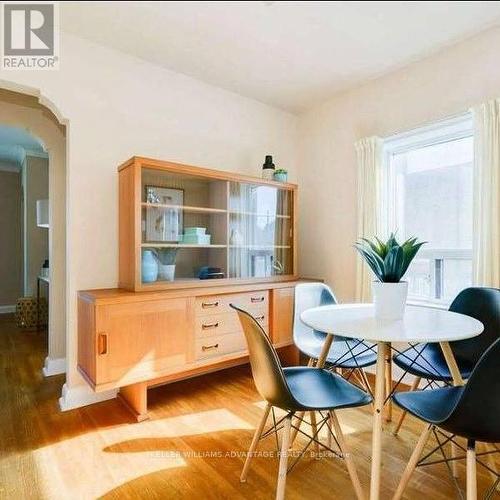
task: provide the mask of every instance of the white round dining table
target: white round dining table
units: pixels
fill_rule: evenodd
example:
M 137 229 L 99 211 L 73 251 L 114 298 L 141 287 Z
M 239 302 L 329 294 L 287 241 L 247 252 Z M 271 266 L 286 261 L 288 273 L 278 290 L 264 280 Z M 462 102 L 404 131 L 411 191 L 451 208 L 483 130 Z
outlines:
M 484 328 L 481 322 L 471 317 L 441 309 L 419 306 L 406 306 L 403 318 L 399 320 L 384 320 L 376 317 L 373 304 L 339 304 L 318 307 L 306 310 L 300 316 L 302 322 L 311 328 L 328 334 L 324 344 L 316 366 L 323 367 L 335 335 L 369 341 L 377 344 L 377 353 L 372 444 L 372 458 L 370 488 L 370 500 L 378 500 L 380 492 L 382 416 L 386 389 L 386 365 L 391 366 L 391 343 L 439 343 L 455 385 L 464 384 L 449 342 L 467 339 L 480 335 Z

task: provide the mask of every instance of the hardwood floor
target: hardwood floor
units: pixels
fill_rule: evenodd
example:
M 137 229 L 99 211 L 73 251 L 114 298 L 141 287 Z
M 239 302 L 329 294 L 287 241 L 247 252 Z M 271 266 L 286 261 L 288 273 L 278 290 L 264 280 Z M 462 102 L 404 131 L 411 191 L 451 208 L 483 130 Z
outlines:
M 245 454 L 264 407 L 254 388 L 248 367 L 240 367 L 150 390 L 151 420 L 133 424 L 128 414 L 116 400 L 64 413 L 58 410 L 57 401 L 65 377 L 59 376 L 44 379 L 41 374 L 45 341 L 44 334 L 17 331 L 10 316 L 0 315 L 0 499 L 45 498 L 55 499 L 124 498 L 274 498 L 278 462 L 275 454 L 275 441 L 271 436 L 259 444 L 264 456 L 255 457 L 246 484 L 238 482 Z M 318 459 L 307 456 L 288 475 L 286 491 L 288 499 L 320 498 L 353 499 L 354 495 L 345 464 L 336 458 Z M 399 414 L 395 408 L 393 424 L 386 427 L 383 437 L 383 465 L 382 498 L 390 499 L 423 425 L 408 417 L 398 438 L 389 433 Z M 361 410 L 347 410 L 339 412 L 342 427 L 350 445 L 364 490 L 368 492 L 370 463 L 371 407 Z M 456 497 L 443 464 L 418 469 L 410 481 L 405 498 L 443 499 Z M 479 493 L 483 493 L 491 481 L 482 468 L 478 468 Z M 460 464 L 461 485 L 465 476 L 464 466 Z M 294 449 L 298 450 L 303 438 L 298 438 Z

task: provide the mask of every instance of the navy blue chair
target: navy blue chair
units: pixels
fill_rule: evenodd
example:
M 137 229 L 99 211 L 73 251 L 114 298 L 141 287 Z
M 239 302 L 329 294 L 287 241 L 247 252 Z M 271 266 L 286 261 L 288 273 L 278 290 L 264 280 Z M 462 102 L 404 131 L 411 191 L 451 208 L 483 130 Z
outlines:
M 262 433 L 270 412 L 273 411 L 274 430 L 276 434 L 281 427 L 281 448 L 276 499 L 283 499 L 284 497 L 291 432 L 293 426 L 292 419 L 298 412 L 319 412 L 322 418 L 318 428 L 299 457 L 304 453 L 309 445 L 314 441 L 334 453 L 336 452 L 318 441 L 318 434 L 322 427 L 326 426 L 330 434 L 335 429 L 335 436 L 341 452 L 338 458 L 344 458 L 357 496 L 363 499 L 363 493 L 356 470 L 335 412 L 340 409 L 362 406 L 371 403 L 371 397 L 363 391 L 336 374 L 324 369 L 303 366 L 282 368 L 276 352 L 267 335 L 257 321 L 247 312 L 231 304 L 231 307 L 237 311 L 247 342 L 252 373 L 257 390 L 267 404 L 263 417 L 255 432 L 240 478 L 242 482 L 246 481 L 248 471 L 259 440 L 270 432 Z M 285 416 L 276 422 L 273 408 L 279 408 L 285 411 Z
M 396 404 L 427 424 L 414 450 L 393 499 L 400 499 L 416 465 L 427 465 L 424 461 L 439 449 L 444 456 L 443 446 L 450 441 L 466 452 L 467 476 L 467 500 L 475 499 L 477 495 L 476 474 L 476 461 L 488 469 L 490 473 L 496 476 L 496 480 L 487 493 L 487 497 L 492 495 L 498 485 L 500 476 L 497 472 L 480 460 L 481 454 L 476 455 L 476 442 L 495 443 L 500 442 L 500 339 L 497 339 L 484 353 L 472 371 L 465 386 L 445 387 L 430 390 L 403 392 L 396 393 L 393 398 Z M 439 446 L 420 460 L 422 452 L 431 433 L 436 437 Z M 456 435 L 467 439 L 467 449 L 463 448 L 455 439 Z M 445 457 L 443 461 L 447 463 L 451 460 Z M 500 315 L 500 309 L 496 313 Z M 454 461 L 459 457 L 453 457 Z
M 500 290 L 495 288 L 479 287 L 470 287 L 460 292 L 449 307 L 450 311 L 470 316 L 482 322 L 484 326 L 483 334 L 473 338 L 449 343 L 463 379 L 468 379 L 481 356 L 491 344 L 495 342 L 500 336 Z M 428 385 L 434 382 L 441 382 L 449 385 L 453 380 L 439 344 L 434 342 L 411 347 L 393 357 L 393 362 L 407 373 L 414 375 L 415 379 L 412 386 L 412 390 L 416 389 L 422 378 L 428 380 Z M 393 434 L 398 432 L 406 415 L 405 411 L 401 416 Z

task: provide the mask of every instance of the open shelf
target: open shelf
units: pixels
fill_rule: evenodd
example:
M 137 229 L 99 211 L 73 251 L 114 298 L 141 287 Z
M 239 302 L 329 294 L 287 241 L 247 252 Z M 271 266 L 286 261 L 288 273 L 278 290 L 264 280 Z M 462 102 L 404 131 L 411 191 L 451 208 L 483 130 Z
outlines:
M 236 249 L 252 249 L 257 250 L 276 249 L 289 249 L 292 247 L 289 245 L 229 245 L 229 248 Z
M 201 285 L 208 280 L 198 280 L 199 271 L 216 273 L 219 269 L 227 283 L 249 280 L 281 280 L 285 276 L 296 276 L 295 233 L 295 185 L 264 182 L 260 179 L 164 162 L 135 158 L 120 169 L 120 284 L 135 290 Z M 158 277 L 153 279 L 155 264 L 158 268 Z
M 226 248 L 228 245 L 218 244 L 193 244 L 171 243 L 157 243 L 152 242 L 148 243 L 142 243 L 141 246 L 143 248 Z
M 182 210 L 186 212 L 197 213 L 218 213 L 222 214 L 227 213 L 227 210 L 223 209 L 216 208 L 202 207 L 189 206 L 185 205 L 175 205 L 155 203 L 142 202 L 141 205 L 146 208 L 158 208 L 167 210 L 169 209 Z
M 232 215 L 244 216 L 263 217 L 276 218 L 291 219 L 291 215 L 277 214 L 266 213 L 248 212 L 232 210 L 228 210 L 229 214 Z

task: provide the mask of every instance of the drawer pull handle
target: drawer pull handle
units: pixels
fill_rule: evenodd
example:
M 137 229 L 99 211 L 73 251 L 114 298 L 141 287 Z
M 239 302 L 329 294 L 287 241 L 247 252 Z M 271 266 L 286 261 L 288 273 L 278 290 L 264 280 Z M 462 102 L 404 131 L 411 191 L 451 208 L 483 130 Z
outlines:
M 107 354 L 108 348 L 107 334 L 102 333 L 98 335 L 98 354 L 101 355 Z
M 263 315 L 259 316 L 254 318 L 258 321 L 261 321 L 265 319 L 265 316 Z
M 216 328 L 220 325 L 219 324 L 217 321 L 216 323 L 210 324 L 202 324 L 202 328 L 203 330 Z
M 207 346 L 202 345 L 202 350 L 203 352 L 213 350 L 218 349 L 219 345 L 218 343 L 213 345 Z
M 219 303 L 218 301 L 214 302 L 202 302 L 202 308 L 209 308 L 218 307 Z
M 259 303 L 264 301 L 265 299 L 265 297 L 263 296 L 259 297 L 251 297 L 251 302 L 254 303 Z

